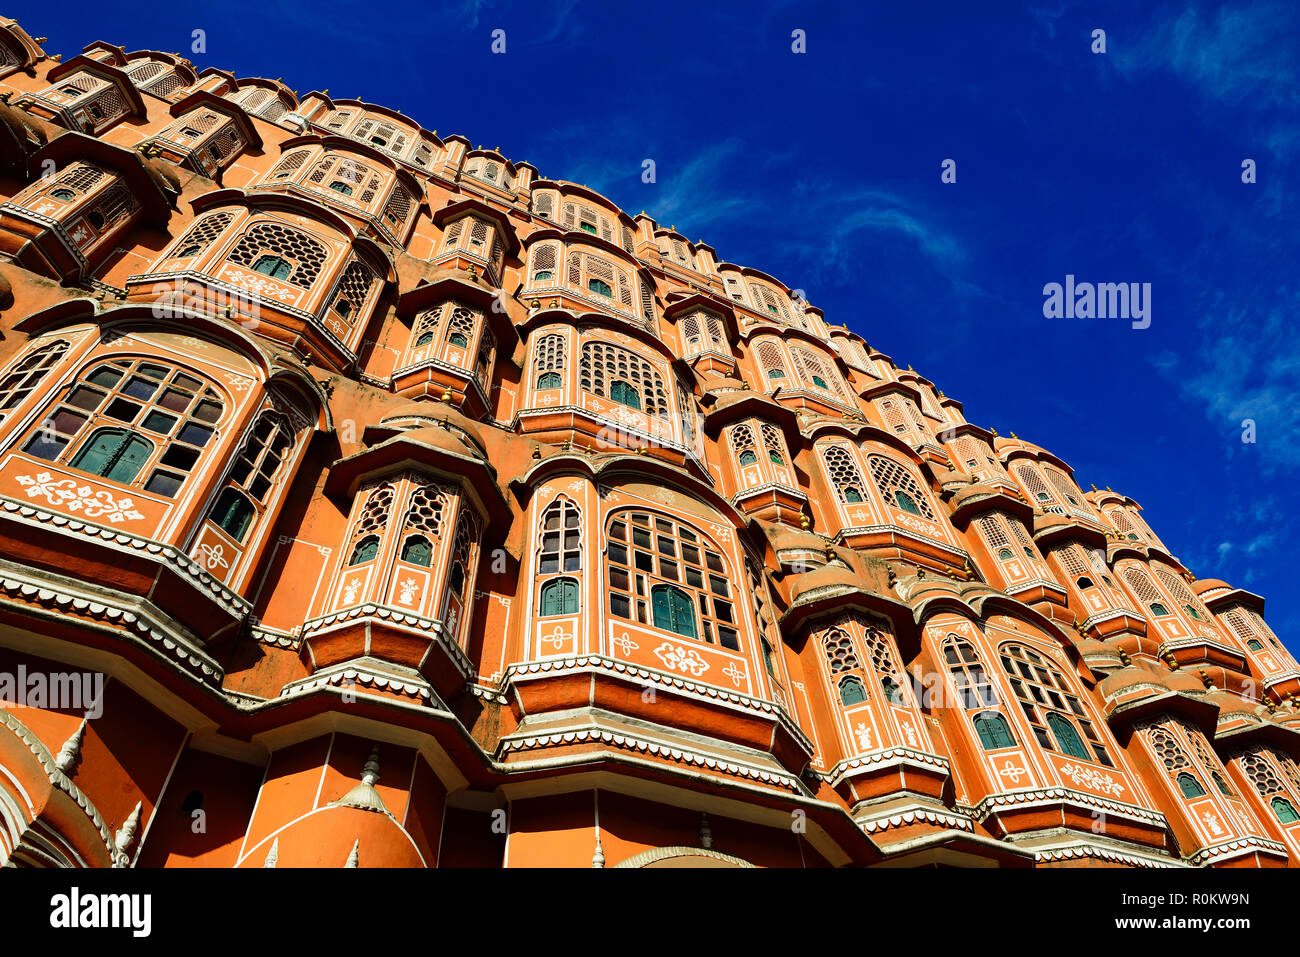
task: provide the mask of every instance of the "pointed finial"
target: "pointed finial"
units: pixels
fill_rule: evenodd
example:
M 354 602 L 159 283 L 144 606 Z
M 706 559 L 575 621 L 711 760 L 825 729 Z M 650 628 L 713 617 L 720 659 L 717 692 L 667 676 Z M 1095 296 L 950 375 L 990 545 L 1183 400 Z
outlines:
M 263 864 L 263 868 L 276 868 L 278 860 L 278 837 L 275 838 Z
M 990 434 L 995 437 L 998 437 L 998 433 L 996 429 L 995 428 L 991 428 L 990 430 Z
M 1091 483 L 1091 489 L 1094 493 L 1099 491 L 1095 483 Z
M 135 807 L 127 819 L 116 833 L 114 839 L 115 867 L 125 867 L 129 862 L 128 852 L 135 840 L 142 813 L 142 802 L 138 801 Z
M 346 869 L 359 867 L 359 837 L 354 843 L 354 845 L 348 856 L 347 860 L 343 866 Z
M 712 849 L 712 834 L 707 813 L 702 813 L 699 834 L 701 847 L 705 849 Z
M 56 758 L 55 764 L 57 769 L 67 775 L 73 774 L 80 759 L 80 753 L 88 720 L 83 718 L 75 732 L 65 742 Z
M 591 867 L 595 869 L 605 868 L 605 858 L 602 845 L 598 834 L 592 858 Z
M 387 814 L 387 810 L 375 786 L 380 778 L 379 746 L 376 742 L 372 747 L 369 757 L 363 766 L 360 782 L 352 788 L 341 798 L 330 805 L 350 807 Z

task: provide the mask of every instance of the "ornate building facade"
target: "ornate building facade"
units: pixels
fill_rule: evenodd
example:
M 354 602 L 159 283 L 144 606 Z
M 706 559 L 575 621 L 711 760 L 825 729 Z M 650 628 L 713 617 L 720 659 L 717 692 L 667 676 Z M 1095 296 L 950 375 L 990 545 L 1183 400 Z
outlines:
M 179 56 L 93 44 L 71 60 L 50 55 L 14 21 L 0 21 L 0 691 L 0 855 L 8 866 L 598 866 L 1282 866 L 1300 859 L 1300 666 L 1266 624 L 1261 597 L 1185 569 L 1121 492 L 1086 490 L 1050 450 L 966 421 L 961 404 L 756 268 L 721 261 L 712 249 L 594 192 L 380 106 L 193 65 Z

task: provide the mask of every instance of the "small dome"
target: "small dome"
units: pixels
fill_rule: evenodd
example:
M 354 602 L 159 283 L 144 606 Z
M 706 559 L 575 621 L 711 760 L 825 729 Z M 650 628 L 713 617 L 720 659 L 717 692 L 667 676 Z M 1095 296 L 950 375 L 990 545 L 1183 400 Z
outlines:
M 777 552 L 792 551 L 811 551 L 824 554 L 829 545 L 827 541 L 811 531 L 790 528 L 782 526 L 769 537 L 773 547 Z
M 1158 694 L 1168 689 L 1163 675 L 1134 665 L 1130 665 L 1120 669 L 1102 680 L 1098 685 L 1098 689 L 1105 699 L 1109 699 L 1141 689 L 1146 689 L 1148 694 Z
M 453 430 L 436 426 L 429 426 L 409 430 L 404 433 L 405 438 L 433 448 L 439 449 L 458 456 L 482 459 L 483 455 Z
M 1173 691 L 1186 694 L 1203 695 L 1206 690 L 1205 685 L 1198 676 L 1185 670 L 1180 669 L 1170 672 L 1164 679 L 1165 684 Z
M 830 593 L 853 591 L 869 591 L 869 586 L 864 580 L 847 567 L 837 562 L 828 564 L 793 578 L 790 593 L 793 602 L 805 596 L 811 596 L 825 592 Z
M 281 830 L 249 853 L 240 866 L 246 868 L 266 866 L 266 857 L 272 856 L 275 867 L 304 867 L 343 868 L 355 846 L 357 853 L 357 867 L 419 868 L 426 865 L 411 837 L 391 815 L 354 807 L 333 805 L 315 810 Z
M 1205 694 L 1205 699 L 1219 707 L 1219 723 L 1239 719 L 1255 722 L 1268 719 L 1267 709 L 1263 705 L 1245 700 L 1236 695 L 1221 691 L 1213 691 Z

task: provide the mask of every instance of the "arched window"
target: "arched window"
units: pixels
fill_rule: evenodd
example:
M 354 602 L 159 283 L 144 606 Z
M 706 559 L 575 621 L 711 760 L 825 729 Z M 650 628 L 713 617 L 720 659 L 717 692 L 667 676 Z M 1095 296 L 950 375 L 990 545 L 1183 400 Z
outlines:
M 463 597 L 465 575 L 464 566 L 458 562 L 453 565 L 448 577 L 448 587 L 451 593 L 458 598 Z
M 1191 774 L 1187 772 L 1181 772 L 1176 777 L 1176 781 L 1183 796 L 1189 798 L 1196 798 L 1205 796 L 1206 792 L 1198 780 Z
M 583 344 L 580 359 L 579 375 L 582 389 L 595 395 L 631 405 L 622 399 L 614 397 L 613 387 L 622 381 L 621 395 L 628 396 L 628 387 L 636 396 L 639 404 L 631 407 L 643 409 L 652 416 L 667 417 L 669 408 L 662 378 L 649 362 L 631 351 L 605 342 L 591 341 Z
M 448 337 L 449 344 L 457 347 L 464 348 L 468 348 L 468 340 L 466 336 L 463 332 L 456 331 L 450 333 Z
M 697 638 L 697 632 L 694 607 L 690 597 L 682 588 L 673 585 L 659 584 L 651 588 L 651 600 L 654 626 L 693 639 Z
M 61 463 L 126 484 L 140 485 L 147 491 L 172 498 L 195 468 L 223 413 L 223 403 L 203 379 L 160 362 L 143 359 L 120 359 L 97 365 L 85 372 L 29 433 L 23 450 L 37 457 Z
M 177 243 L 174 251 L 163 258 L 192 258 L 200 254 L 222 235 L 235 217 L 232 213 L 221 212 L 207 216 L 197 221 Z
M 579 609 L 579 586 L 575 579 L 566 577 L 552 580 L 543 585 L 540 596 L 540 616 L 547 616 L 576 614 Z
M 573 290 L 593 292 L 603 298 L 616 301 L 624 312 L 633 312 L 632 280 L 624 269 L 601 257 L 575 248 L 569 248 L 567 254 L 567 285 Z
M 432 546 L 428 539 L 421 535 L 413 535 L 407 537 L 403 543 L 400 558 L 403 562 L 423 567 L 429 567 L 432 559 Z
M 213 508 L 211 516 L 213 522 L 235 541 L 242 543 L 254 517 L 255 511 L 253 506 L 246 497 L 234 488 L 227 487 L 222 491 Z
M 1063 674 L 1048 660 L 1032 648 L 1008 641 L 999 647 L 1001 664 L 1040 745 L 1045 749 L 1067 754 L 1085 760 L 1092 760 L 1082 742 L 1086 740 L 1098 762 L 1108 767 L 1113 765 L 1106 749 L 1080 700 Z
M 307 289 L 318 276 L 327 257 L 324 246 L 300 232 L 278 223 L 261 222 L 248 229 L 228 255 L 231 261 L 244 265 L 255 271 Z
M 735 651 L 740 650 L 738 621 L 725 560 L 696 529 L 663 515 L 624 510 L 609 518 L 606 560 L 611 615 L 648 624 L 653 610 L 654 625 Z M 696 611 L 701 629 L 696 629 Z
M 360 261 L 354 259 L 347 267 L 336 291 L 333 308 L 350 326 L 354 316 L 366 305 L 377 278 L 370 268 Z
M 1300 820 L 1300 815 L 1298 815 L 1293 805 L 1286 799 L 1282 797 L 1275 797 L 1270 801 L 1270 805 L 1275 815 L 1280 823 L 1285 824 L 1293 823 Z
M 1161 602 L 1152 602 L 1149 607 L 1152 613 L 1158 617 L 1170 615 L 1167 609 Z
M 867 462 L 869 470 L 882 497 L 888 503 L 894 503 L 903 510 L 935 522 L 935 515 L 920 485 L 911 473 L 901 465 L 882 455 L 870 455 Z
M 842 398 L 845 394 L 840 378 L 832 369 L 828 360 L 823 356 L 817 355 L 807 349 L 796 346 L 790 350 L 796 366 L 803 380 L 822 390 Z
M 738 464 L 742 467 L 757 464 L 758 458 L 755 448 L 755 438 L 753 428 L 748 424 L 739 424 L 732 427 L 729 431 L 729 436 L 732 448 L 737 457 Z
M 901 688 L 895 680 L 888 676 L 881 678 L 881 683 L 885 698 L 890 704 L 902 706 L 904 704 L 904 700 Z
M 992 683 L 972 643 L 955 635 L 949 635 L 943 645 L 944 659 L 963 706 L 965 710 L 1000 706 L 1000 702 Z
M 26 399 L 40 384 L 49 372 L 68 351 L 69 345 L 67 341 L 61 340 L 41 346 L 19 360 L 0 382 L 0 418 Z
M 540 529 L 541 533 L 538 569 L 540 574 L 580 571 L 581 567 L 581 514 L 579 508 L 567 498 L 559 498 L 543 512 Z
M 832 445 L 824 448 L 822 454 L 830 483 L 842 503 L 853 504 L 863 502 L 863 483 L 855 460 L 855 456 L 842 446 Z
M 764 446 L 767 450 L 769 459 L 774 465 L 785 465 L 785 445 L 778 429 L 769 423 L 763 423 L 760 428 Z
M 556 333 L 541 336 L 535 347 L 534 369 L 540 374 L 536 384 L 538 389 L 560 388 L 562 384 L 561 373 L 564 367 L 565 355 L 565 341 L 563 335 Z
M 1052 733 L 1057 743 L 1057 750 L 1083 760 L 1092 760 L 1088 750 L 1071 722 L 1059 714 L 1055 713 L 1047 713 L 1046 722 Z
M 1076 581 L 1077 588 L 1084 589 L 1094 587 L 1094 582 L 1089 578 L 1085 576 L 1081 576 Z
M 849 706 L 865 702 L 867 698 L 865 688 L 861 680 L 853 676 L 847 676 L 839 682 L 838 689 L 841 702 L 843 706 Z
M 838 674 L 852 670 L 860 670 L 861 666 L 853 646 L 852 640 L 846 632 L 839 628 L 832 628 L 826 635 L 823 641 L 823 649 L 832 675 Z
M 1009 747 L 1013 747 L 1016 743 L 1009 726 L 1004 716 L 998 712 L 992 711 L 987 711 L 976 714 L 973 719 L 973 724 L 982 747 L 986 750 L 994 750 Z
M 363 538 L 355 545 L 348 562 L 348 567 L 372 561 L 377 557 L 380 541 L 378 536 L 370 535 Z
M 769 382 L 786 378 L 786 367 L 783 353 L 779 345 L 771 341 L 762 341 L 757 344 L 756 352 L 760 366 Z
M 1257 639 L 1252 638 L 1247 643 L 1249 650 L 1257 652 L 1262 652 L 1266 650 L 1263 644 Z

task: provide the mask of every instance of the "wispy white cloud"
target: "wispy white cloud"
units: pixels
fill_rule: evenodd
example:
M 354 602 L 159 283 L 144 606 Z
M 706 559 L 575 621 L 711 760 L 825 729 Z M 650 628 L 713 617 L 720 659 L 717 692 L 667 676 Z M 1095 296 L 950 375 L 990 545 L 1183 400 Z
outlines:
M 1116 41 L 1112 55 L 1120 68 L 1130 74 L 1159 69 L 1168 70 L 1195 86 L 1205 97 L 1243 106 L 1294 106 L 1300 101 L 1295 82 L 1297 63 L 1293 45 L 1278 40 L 1296 31 L 1296 9 L 1291 3 L 1255 2 L 1223 6 L 1210 14 L 1193 7 L 1186 8 L 1177 17 L 1159 22 L 1133 45 Z

